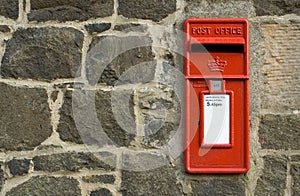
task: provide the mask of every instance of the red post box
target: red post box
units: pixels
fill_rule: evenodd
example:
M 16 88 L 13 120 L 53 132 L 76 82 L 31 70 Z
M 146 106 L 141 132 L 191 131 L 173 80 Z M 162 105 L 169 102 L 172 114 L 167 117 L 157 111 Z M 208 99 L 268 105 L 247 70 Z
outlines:
M 192 173 L 244 173 L 248 171 L 250 163 L 249 158 L 249 52 L 248 23 L 246 19 L 203 19 L 191 18 L 186 20 L 184 27 L 186 35 L 185 40 L 185 113 L 186 138 L 187 146 L 185 152 L 185 167 L 187 172 Z

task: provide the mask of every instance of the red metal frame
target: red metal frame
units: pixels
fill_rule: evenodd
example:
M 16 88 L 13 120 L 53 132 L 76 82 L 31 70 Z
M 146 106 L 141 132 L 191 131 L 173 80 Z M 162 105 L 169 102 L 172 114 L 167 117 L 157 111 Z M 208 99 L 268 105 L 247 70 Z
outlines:
M 250 167 L 250 148 L 249 139 L 250 135 L 249 110 L 249 27 L 247 19 L 237 18 L 214 19 L 208 18 L 204 19 L 190 18 L 185 21 L 184 28 L 186 33 L 185 42 L 185 121 L 186 134 L 185 168 L 188 173 L 244 173 L 248 171 Z M 226 144 L 202 145 L 203 138 L 204 122 L 204 116 L 204 94 L 230 94 L 230 144 Z M 220 58 L 228 60 L 229 64 L 222 72 L 212 72 L 202 63 L 211 57 L 205 56 L 210 54 L 203 52 L 193 54 L 191 51 L 191 44 L 225 44 L 229 46 L 243 46 L 243 50 L 239 52 L 227 54 L 226 51 L 220 53 L 216 52 L 211 52 L 212 56 L 220 55 Z M 219 91 L 212 91 L 211 86 L 211 80 L 219 79 L 223 81 L 223 88 Z M 204 34 L 192 35 L 192 27 L 198 28 L 199 33 L 202 27 Z M 206 154 L 200 157 L 201 151 L 207 150 Z M 205 34 L 205 28 L 210 30 L 210 34 Z M 222 28 L 223 34 L 219 36 Z M 200 126 L 198 124 L 199 120 Z

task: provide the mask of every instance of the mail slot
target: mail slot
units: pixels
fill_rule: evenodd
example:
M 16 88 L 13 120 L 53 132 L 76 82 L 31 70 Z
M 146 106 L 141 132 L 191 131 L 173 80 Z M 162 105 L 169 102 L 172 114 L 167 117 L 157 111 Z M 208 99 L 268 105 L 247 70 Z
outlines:
M 184 27 L 186 35 L 185 40 L 185 121 L 186 135 L 185 166 L 186 171 L 190 173 L 244 173 L 248 171 L 250 163 L 249 159 L 249 40 L 248 35 L 249 27 L 246 19 L 205 19 L 191 18 L 186 20 Z

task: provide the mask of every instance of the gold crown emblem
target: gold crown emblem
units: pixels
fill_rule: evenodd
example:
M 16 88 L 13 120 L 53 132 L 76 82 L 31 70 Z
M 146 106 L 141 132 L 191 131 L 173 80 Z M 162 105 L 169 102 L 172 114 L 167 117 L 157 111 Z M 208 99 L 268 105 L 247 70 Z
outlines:
M 215 60 L 208 60 L 208 66 L 211 72 L 215 72 L 220 71 L 218 72 L 223 72 L 226 65 L 227 65 L 227 61 L 226 60 L 222 60 L 217 56 L 213 59 Z

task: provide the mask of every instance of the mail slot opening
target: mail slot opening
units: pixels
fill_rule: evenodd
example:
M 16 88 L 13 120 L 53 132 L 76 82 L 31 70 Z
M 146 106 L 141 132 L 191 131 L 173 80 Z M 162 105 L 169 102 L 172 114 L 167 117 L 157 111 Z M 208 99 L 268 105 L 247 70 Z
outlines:
M 220 52 L 237 53 L 243 53 L 244 51 L 244 45 L 242 44 L 192 44 L 191 47 L 191 52 Z

